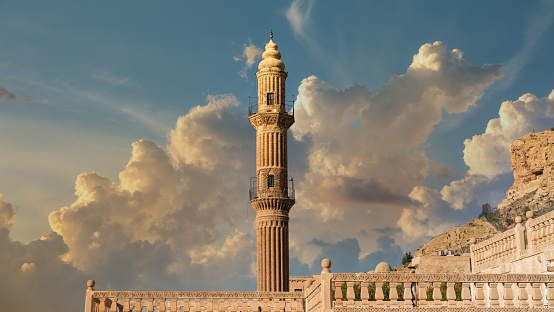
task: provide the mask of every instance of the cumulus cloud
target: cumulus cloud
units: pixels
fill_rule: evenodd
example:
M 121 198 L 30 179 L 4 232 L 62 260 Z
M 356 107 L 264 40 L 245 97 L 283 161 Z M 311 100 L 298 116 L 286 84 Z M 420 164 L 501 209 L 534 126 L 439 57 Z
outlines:
M 246 79 L 248 78 L 247 73 L 247 69 L 251 68 L 254 64 L 260 57 L 262 53 L 262 49 L 256 46 L 250 42 L 249 44 L 246 44 L 245 43 L 243 53 L 239 56 L 232 57 L 237 62 L 244 61 L 245 66 L 239 73 L 240 76 Z
M 11 204 L 3 199 L 3 194 L 0 194 L 0 228 L 11 228 L 15 220 L 15 216 L 14 211 Z
M 440 180 L 446 180 L 450 179 L 453 173 L 453 170 L 444 164 L 438 163 L 433 163 L 430 167 L 430 171 Z
M 34 100 L 29 96 L 27 96 L 15 95 L 4 88 L 0 86 L 0 100 L 15 101 L 22 101 L 30 103 L 34 103 Z
M 379 93 L 373 93 L 366 87 L 357 85 L 340 90 L 314 76 L 304 79 L 300 85 L 295 114 L 297 123 L 291 128 L 295 139 L 305 141 L 307 146 L 308 171 L 305 175 L 305 182 L 299 196 L 307 199 L 302 202 L 302 208 L 311 209 L 323 220 L 339 217 L 345 212 L 335 208 L 334 203 L 344 203 L 346 198 L 359 202 L 387 204 L 409 203 L 408 195 L 414 187 L 423 183 L 429 168 L 429 161 L 424 152 L 422 146 L 435 126 L 441 121 L 443 112 L 456 113 L 464 112 L 478 100 L 481 94 L 493 81 L 501 76 L 500 65 L 473 66 L 463 59 L 460 50 L 447 50 L 443 42 L 422 45 L 405 74 L 392 77 Z
M 455 225 L 460 213 L 452 210 L 447 202 L 443 200 L 441 194 L 436 190 L 421 186 L 416 186 L 408 196 L 414 201 L 412 205 L 403 209 L 397 222 L 397 224 L 402 230 L 404 238 L 413 241 L 423 238 L 430 238 L 443 233 L 447 231 Z
M 554 115 L 554 89 L 548 97 L 539 98 L 531 94 L 524 94 L 515 101 L 504 101 L 499 110 L 499 117 L 489 120 L 484 134 L 476 135 L 464 141 L 464 162 L 469 168 L 467 175 L 461 181 L 454 181 L 442 189 L 441 193 L 444 199 L 457 209 L 461 209 L 473 196 L 471 196 L 481 185 L 500 175 L 511 171 L 511 159 L 509 147 L 514 141 L 535 129 L 539 131 L 551 128 Z
M 184 288 L 194 286 L 219 290 L 234 285 L 238 289 L 249 289 L 255 279 L 252 269 L 253 258 L 252 237 L 245 233 L 249 225 L 238 212 L 244 210 L 249 180 L 243 178 L 245 140 L 242 133 L 248 122 L 233 110 L 239 103 L 233 96 L 209 96 L 207 105 L 195 107 L 178 120 L 176 126 L 168 135 L 167 151 L 150 141 L 143 140 L 133 143 L 131 157 L 115 182 L 94 172 L 79 174 L 75 186 L 76 200 L 70 205 L 50 214 L 49 219 L 51 228 L 62 237 L 69 250 L 63 254 L 63 259 L 87 274 L 117 270 L 117 275 L 133 281 L 134 285 L 167 287 L 169 281 L 176 287 Z M 101 273 L 108 283 L 108 287 L 125 286 Z

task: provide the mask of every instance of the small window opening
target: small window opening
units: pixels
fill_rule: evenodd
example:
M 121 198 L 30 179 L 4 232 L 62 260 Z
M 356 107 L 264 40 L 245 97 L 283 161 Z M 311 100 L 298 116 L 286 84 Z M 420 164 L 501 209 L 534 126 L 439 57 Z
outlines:
M 267 93 L 267 105 L 274 105 L 274 93 Z
M 268 187 L 274 187 L 274 175 L 268 175 Z

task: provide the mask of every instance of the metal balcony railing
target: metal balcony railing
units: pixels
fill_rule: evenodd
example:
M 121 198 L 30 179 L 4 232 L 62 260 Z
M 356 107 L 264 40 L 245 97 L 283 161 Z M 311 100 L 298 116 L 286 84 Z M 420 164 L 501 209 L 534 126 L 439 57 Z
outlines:
M 249 196 L 250 201 L 260 197 L 267 197 L 286 198 L 290 199 L 295 200 L 295 195 L 294 182 L 292 178 L 286 182 L 289 184 L 285 190 L 282 190 L 276 187 L 271 187 L 264 190 L 258 191 L 257 186 L 257 181 L 255 177 L 252 177 L 250 181 L 251 187 L 250 185 Z
M 285 113 L 294 116 L 294 111 L 295 95 L 286 95 L 285 98 Z M 258 109 L 258 97 L 249 97 L 249 109 L 248 116 L 250 116 L 256 114 L 260 112 Z M 276 110 L 274 109 L 268 109 L 263 112 L 276 112 Z

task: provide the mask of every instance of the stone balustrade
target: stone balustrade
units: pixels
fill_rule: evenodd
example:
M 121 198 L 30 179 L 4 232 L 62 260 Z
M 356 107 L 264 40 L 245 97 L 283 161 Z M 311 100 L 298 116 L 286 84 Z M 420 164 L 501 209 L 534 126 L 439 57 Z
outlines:
M 536 218 L 529 219 L 526 225 L 528 231 L 527 233 L 529 247 L 530 252 L 535 253 L 540 252 L 546 249 L 554 247 L 554 210 L 548 213 Z
M 427 311 L 543 311 L 554 310 L 554 275 L 546 274 L 424 274 L 392 272 L 388 273 L 330 273 L 330 262 L 321 274 L 313 274 L 313 278 L 303 292 L 192 292 L 94 291 L 94 281 L 89 281 L 86 295 L 85 312 L 132 311 L 159 312 L 157 311 L 186 312 L 316 312 Z
M 471 246 L 472 260 L 472 266 L 479 271 L 485 268 L 516 259 L 524 248 L 523 231 L 522 227 L 518 224 L 519 227 L 514 228 L 494 236 L 477 244 Z
M 332 282 L 334 293 L 333 312 L 339 312 L 354 309 L 365 309 L 372 311 L 400 308 L 413 311 L 435 309 L 442 311 L 449 308 L 453 311 L 460 311 L 480 309 L 501 308 L 503 312 L 513 308 L 527 309 L 533 308 L 554 308 L 554 275 L 536 274 L 432 274 L 392 273 L 357 274 L 335 273 L 332 277 Z
M 86 295 L 85 312 L 127 312 L 131 311 L 164 312 L 214 312 L 218 311 L 265 312 L 273 311 L 296 312 L 304 312 L 304 294 L 300 292 L 193 292 L 167 291 L 94 291 L 94 281 L 89 281 Z
M 533 263 L 530 258 L 537 258 L 543 260 L 554 260 L 554 211 L 550 212 L 534 219 L 533 211 L 528 211 L 526 215 L 528 219 L 524 224 L 520 216 L 515 218 L 516 223 L 516 227 L 487 239 L 476 244 L 474 238 L 470 247 L 471 255 L 472 273 L 494 272 L 499 273 L 519 273 L 524 271 L 517 268 L 528 268 L 525 272 L 542 273 L 546 270 L 547 263 L 535 263 L 533 268 L 530 267 Z M 545 255 L 549 259 L 542 259 Z

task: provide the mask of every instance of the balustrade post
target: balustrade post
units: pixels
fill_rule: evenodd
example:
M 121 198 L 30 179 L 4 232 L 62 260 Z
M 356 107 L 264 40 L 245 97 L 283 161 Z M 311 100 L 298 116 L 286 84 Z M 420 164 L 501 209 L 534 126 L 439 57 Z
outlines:
M 94 310 L 93 303 L 94 305 L 93 299 L 95 282 L 94 280 L 88 280 L 87 283 L 87 288 L 85 296 L 85 312 L 93 312 Z
M 535 307 L 541 307 L 543 306 L 542 301 L 542 293 L 540 288 L 542 285 L 542 283 L 538 283 L 534 282 L 535 283 L 531 283 L 532 289 L 532 306 Z
M 461 294 L 462 304 L 463 307 L 470 307 L 472 304 L 471 298 L 472 300 L 470 289 L 470 283 L 468 282 L 462 282 L 462 290 Z
M 446 291 L 447 305 L 450 307 L 455 307 L 457 304 L 456 300 L 455 287 L 455 282 L 447 282 L 447 293 Z
M 524 236 L 525 228 L 522 224 L 522 217 L 520 216 L 516 216 L 515 218 L 516 226 L 514 230 L 515 243 L 516 251 L 516 258 L 519 258 L 521 254 L 525 249 L 525 240 Z
M 483 288 L 484 284 L 485 283 L 480 282 L 476 282 L 475 284 L 475 288 L 476 292 L 475 295 L 476 307 L 484 308 L 486 304 L 485 301 L 485 297 Z
M 354 301 L 355 297 L 354 290 L 354 282 L 347 282 L 347 292 L 346 296 L 347 302 L 347 306 L 354 306 L 355 302 Z
M 535 244 L 536 244 L 535 240 L 537 236 L 537 232 L 529 225 L 532 220 L 534 216 L 534 212 L 532 211 L 526 211 L 526 216 L 528 219 L 525 224 L 526 230 L 527 230 L 528 250 L 532 250 Z
M 321 286 L 321 297 L 320 299 L 322 303 L 322 307 L 321 312 L 330 312 L 332 308 L 332 274 L 330 270 L 331 265 L 331 261 L 328 259 L 324 259 L 321 264 L 323 269 L 320 276 Z
M 361 282 L 360 286 L 361 290 L 361 294 L 362 305 L 367 302 L 369 301 L 369 293 L 368 289 L 369 285 L 369 282 Z
M 334 282 L 335 290 L 334 296 L 335 300 L 335 306 L 341 306 L 342 304 L 342 296 L 343 298 L 342 291 L 342 284 L 341 284 L 338 282 Z
M 412 282 L 404 282 L 404 288 L 403 295 L 404 301 L 402 305 L 405 307 L 413 307 L 413 303 L 412 301 L 413 299 L 411 286 L 412 284 Z
M 498 288 L 497 290 L 498 283 L 491 282 L 490 284 L 489 282 L 489 293 L 490 307 L 493 308 L 499 307 L 499 297 Z
M 529 306 L 528 301 L 528 296 L 526 288 L 527 283 L 518 283 L 518 286 L 519 290 L 518 295 L 519 307 L 527 307 Z
M 376 287 L 375 292 L 376 305 L 379 306 L 385 305 L 383 300 L 384 298 L 383 290 L 382 288 L 384 283 L 379 281 L 377 282 L 375 282 Z
M 433 296 L 432 294 L 433 301 L 432 305 L 437 306 L 442 306 L 442 301 L 441 303 L 442 297 L 442 295 L 440 291 L 441 282 L 434 282 L 432 283 L 433 287 Z
M 399 304 L 398 299 L 398 293 L 396 288 L 399 283 L 397 282 L 389 282 L 390 290 L 389 292 L 390 306 L 396 306 Z
M 554 283 L 547 283 L 547 293 L 548 307 L 554 307 Z
M 513 283 L 509 282 L 505 282 L 507 283 L 504 283 L 504 294 L 503 292 L 504 307 L 514 307 L 514 296 L 512 288 Z
M 418 305 L 420 306 L 424 306 L 428 305 L 427 300 L 427 283 L 423 282 L 419 282 L 421 283 L 418 283 Z

